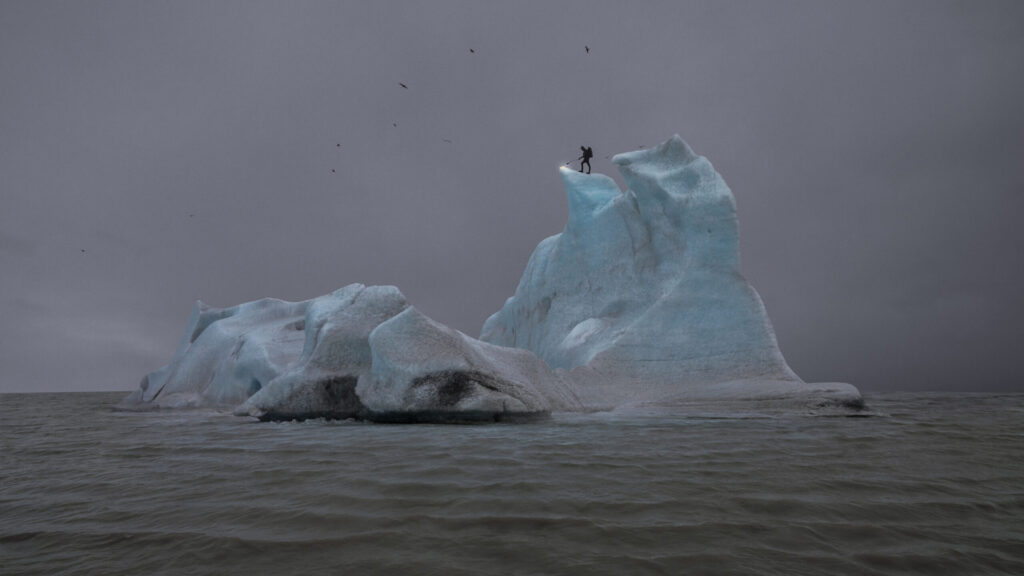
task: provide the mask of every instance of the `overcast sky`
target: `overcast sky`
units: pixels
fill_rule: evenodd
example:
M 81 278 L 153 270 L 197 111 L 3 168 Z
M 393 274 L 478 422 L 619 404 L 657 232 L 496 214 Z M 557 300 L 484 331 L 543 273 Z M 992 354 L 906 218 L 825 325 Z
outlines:
M 354 282 L 397 285 L 424 314 L 473 336 L 511 294 L 536 243 L 563 228 L 568 208 L 556 166 L 576 157 L 581 144 L 595 148 L 594 170 L 619 177 L 607 156 L 660 142 L 677 132 L 716 166 L 736 195 L 740 220 L 742 270 L 763 297 L 786 359 L 806 381 L 849 381 L 867 392 L 897 390 L 1024 391 L 1018 363 L 1024 335 L 1024 230 L 1024 1 L 528 2 L 62 2 L 0 1 L 0 392 L 126 390 L 171 358 L 196 298 L 223 307 L 266 296 L 303 301 Z

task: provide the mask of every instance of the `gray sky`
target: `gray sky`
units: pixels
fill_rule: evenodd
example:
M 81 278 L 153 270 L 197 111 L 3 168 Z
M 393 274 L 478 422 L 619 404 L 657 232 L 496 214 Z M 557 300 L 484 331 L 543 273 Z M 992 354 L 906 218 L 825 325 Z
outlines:
M 266 296 L 302 301 L 354 282 L 397 285 L 426 315 L 472 335 L 512 292 L 535 245 L 564 226 L 567 204 L 556 168 L 586 143 L 595 149 L 594 171 L 616 172 L 605 156 L 660 142 L 677 132 L 715 165 L 737 196 L 743 271 L 762 295 L 787 360 L 804 379 L 849 381 L 865 391 L 902 390 L 1024 391 L 1017 363 L 1024 332 L 1021 217 L 1024 207 L 1024 1 L 522 2 L 60 2 L 0 1 L 0 391 L 127 390 L 171 358 L 196 298 L 223 307 Z

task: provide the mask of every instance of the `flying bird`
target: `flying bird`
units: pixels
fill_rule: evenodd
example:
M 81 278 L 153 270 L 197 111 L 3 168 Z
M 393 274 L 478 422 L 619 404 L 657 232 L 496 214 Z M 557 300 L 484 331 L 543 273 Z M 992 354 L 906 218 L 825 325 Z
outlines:
M 408 89 L 408 86 L 403 83 L 400 82 L 399 84 L 402 88 L 407 89 Z
M 331 172 L 334 173 L 337 171 L 335 169 L 331 169 Z
M 470 53 L 475 53 L 475 50 L 472 48 L 469 49 Z
M 586 53 L 590 54 L 589 53 L 589 46 L 585 45 L 585 49 Z
M 452 144 L 452 140 L 448 139 L 443 139 L 444 142 Z
M 397 127 L 397 123 L 393 123 L 393 127 Z
M 338 143 L 337 142 L 336 147 L 341 147 L 341 145 L 342 144 Z
M 86 251 L 85 249 L 81 249 L 81 253 L 85 253 Z

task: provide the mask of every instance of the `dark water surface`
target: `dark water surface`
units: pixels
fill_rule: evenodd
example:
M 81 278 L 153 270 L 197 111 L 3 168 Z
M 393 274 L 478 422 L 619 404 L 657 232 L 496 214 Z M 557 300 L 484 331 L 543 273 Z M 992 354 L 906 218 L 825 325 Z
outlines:
M 746 413 L 678 414 L 656 412 L 557 416 L 547 423 L 484 425 L 380 425 L 346 422 L 262 423 L 211 412 L 117 413 L 110 408 L 124 393 L 0 395 L 0 574 L 297 574 L 302 573 L 525 574 L 1024 574 L 1024 395 L 909 394 L 868 396 L 875 417 L 861 418 Z

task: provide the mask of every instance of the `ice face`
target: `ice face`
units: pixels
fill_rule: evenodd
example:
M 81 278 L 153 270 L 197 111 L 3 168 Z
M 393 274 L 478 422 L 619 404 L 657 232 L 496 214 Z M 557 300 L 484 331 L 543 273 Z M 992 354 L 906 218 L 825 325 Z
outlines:
M 739 271 L 738 228 L 734 198 L 728 186 L 706 158 L 698 155 L 677 135 L 658 147 L 614 156 L 628 187 L 623 193 L 609 177 L 560 169 L 567 192 L 570 216 L 563 232 L 540 243 L 530 259 L 515 294 L 483 325 L 481 341 L 531 350 L 553 367 L 580 372 L 576 389 L 585 404 L 599 406 L 687 397 L 776 395 L 780 388 L 795 392 L 807 387 L 785 363 L 760 297 Z M 743 380 L 744 386 L 711 386 Z
M 172 360 L 168 365 L 145 376 L 138 390 L 125 400 L 124 405 L 142 405 L 156 407 L 188 407 L 207 406 L 223 408 L 232 407 L 243 401 L 298 361 L 302 353 L 304 338 L 303 321 L 310 302 L 293 303 L 274 299 L 264 299 L 225 309 L 212 308 L 198 301 L 195 305 L 183 338 Z
M 373 353 L 372 374 L 359 382 L 359 393 L 371 411 L 382 414 L 411 413 L 453 415 L 460 413 L 485 415 L 522 414 L 527 415 L 553 411 L 579 410 L 581 406 L 565 380 L 551 371 L 544 362 L 528 351 L 484 343 L 434 321 L 412 307 L 376 328 L 369 337 Z

